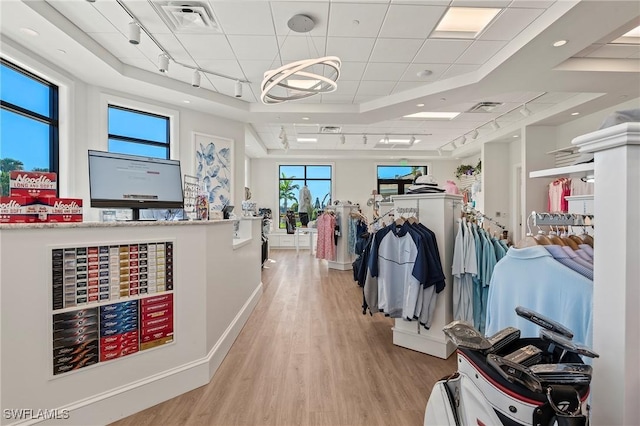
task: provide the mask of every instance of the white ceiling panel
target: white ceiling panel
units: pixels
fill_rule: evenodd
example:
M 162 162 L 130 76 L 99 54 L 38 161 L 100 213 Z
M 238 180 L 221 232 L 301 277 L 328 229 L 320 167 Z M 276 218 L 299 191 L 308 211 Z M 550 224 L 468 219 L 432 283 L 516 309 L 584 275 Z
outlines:
M 483 33 L 479 39 L 482 40 L 496 40 L 507 41 L 512 39 L 522 31 L 543 13 L 544 9 L 523 9 L 518 8 L 514 9 L 508 9 L 498 16 L 490 26 Z
M 511 7 L 535 8 L 540 8 L 544 9 L 548 8 L 555 3 L 556 0 L 512 0 Z
M 233 60 L 203 60 L 198 62 L 198 66 L 204 69 L 227 75 L 239 79 L 244 79 L 245 77 L 240 66 L 237 61 Z
M 321 37 L 291 36 L 278 36 L 278 42 L 282 59 L 286 62 L 326 56 L 325 51 L 325 46 L 326 38 Z
M 505 41 L 476 41 L 457 59 L 456 63 L 463 64 L 484 64 L 500 50 L 508 43 Z
M 364 4 L 342 3 L 331 4 L 329 27 L 329 33 L 334 36 L 355 37 L 377 37 L 388 7 L 386 4 Z
M 446 11 L 446 7 L 438 6 L 391 4 L 380 33 L 380 37 L 391 38 L 414 38 L 423 39 L 428 36 Z
M 424 5 L 425 4 L 425 0 L 391 0 L 392 5 L 393 4 L 404 4 L 409 5 L 420 4 Z M 448 6 L 451 2 L 451 0 L 429 0 L 427 5 L 434 6 Z
M 394 88 L 393 89 L 392 94 L 414 89 L 423 85 L 425 83 L 417 82 L 398 82 Z
M 270 6 L 268 2 L 260 1 L 214 1 L 213 4 L 214 13 L 226 35 L 259 35 L 272 36 L 275 35 Z
M 241 60 L 240 64 L 244 73 L 248 80 L 255 84 L 259 85 L 263 79 L 265 71 L 281 66 L 279 62 L 274 63 L 271 61 L 261 61 Z
M 361 80 L 378 81 L 398 81 L 403 74 L 408 64 L 406 63 L 380 63 L 370 62 L 367 67 Z
M 105 18 L 109 20 L 114 27 L 123 31 L 127 31 L 128 25 L 132 20 L 131 18 L 120 5 L 116 2 L 111 2 L 99 1 L 92 4 Z M 68 2 L 72 4 L 76 2 Z
M 125 1 L 126 6 L 130 9 L 133 14 L 142 25 L 153 34 L 160 34 L 162 33 L 167 34 L 171 32 L 169 28 L 154 9 L 149 2 L 137 1 Z M 68 2 L 73 3 L 77 4 L 77 2 Z
M 235 59 L 235 56 L 224 35 L 198 34 L 178 34 L 177 36 L 182 45 L 189 46 L 189 51 L 195 60 L 210 59 Z M 175 38 L 171 35 L 159 35 L 158 40 L 164 45 L 167 43 L 176 43 Z M 164 46 L 168 49 L 173 49 L 173 46 Z
M 422 45 L 423 41 L 418 39 L 378 38 L 373 50 L 371 57 L 371 62 L 403 62 L 407 63 L 411 62 Z
M 490 8 L 503 8 L 508 7 L 512 0 L 452 0 L 451 5 L 453 7 L 467 7 Z
M 470 40 L 442 40 L 428 39 L 424 44 L 418 53 L 414 61 L 422 63 L 454 63 L 459 56 L 474 42 Z
M 366 62 L 342 62 L 340 73 L 340 80 L 359 80 L 361 79 L 367 64 Z
M 405 81 L 420 82 L 425 83 L 438 80 L 445 71 L 449 68 L 449 64 L 438 64 L 416 63 L 412 63 L 406 70 L 401 79 L 401 81 Z M 425 77 L 418 76 L 418 72 L 426 71 L 424 70 L 428 70 L 433 73 Z
M 315 27 L 308 33 L 312 36 L 325 36 L 327 31 L 329 4 L 328 2 L 318 2 L 297 1 L 293 2 L 272 2 L 271 5 L 276 34 L 285 35 L 291 31 L 287 25 L 290 18 L 298 14 L 302 14 L 310 17 L 314 21 Z
M 539 98 L 534 101 L 534 103 L 540 103 L 555 104 L 560 103 L 578 95 L 578 93 L 566 92 L 551 92 L 545 94 Z
M 479 69 L 481 65 L 463 64 L 452 64 L 447 71 L 442 74 L 441 79 L 449 78 L 452 77 L 468 73 L 475 71 Z
M 276 39 L 260 36 L 233 35 L 235 36 L 227 36 L 232 49 L 236 56 L 240 60 L 272 60 L 276 57 L 277 51 L 277 46 Z
M 163 53 L 157 45 L 143 32 L 141 32 L 140 39 L 140 43 L 136 47 L 141 53 L 152 61 L 157 62 L 158 55 Z M 172 41 L 162 45 L 169 50 L 176 60 L 187 60 L 191 63 L 191 58 L 181 45 L 177 41 L 174 36 L 168 35 L 162 35 Z
M 392 89 L 395 85 L 395 82 L 380 82 L 362 81 L 358 89 L 357 96 L 385 96 L 390 94 Z
M 111 52 L 117 57 L 140 58 L 144 58 L 145 56 L 136 46 L 128 42 L 127 37 L 119 33 L 92 33 L 90 36 L 106 49 Z
M 339 80 L 337 83 L 337 90 L 327 95 L 322 96 L 333 96 L 333 94 L 344 96 L 347 95 L 354 95 L 356 92 L 360 83 L 359 81 L 353 81 Z
M 49 1 L 48 3 L 62 14 L 71 18 L 75 17 L 74 23 L 85 32 L 90 33 L 117 32 L 117 29 L 107 20 L 106 20 L 100 11 L 94 7 L 92 3 L 86 2 L 83 3 L 66 1 L 61 2 L 59 1 L 55 2 Z M 76 19 L 79 17 L 83 19 Z
M 352 95 L 346 95 L 333 94 L 329 94 L 327 95 L 322 95 L 322 100 L 321 102 L 325 104 L 349 104 L 353 103 L 354 96 Z
M 328 37 L 326 54 L 333 56 L 337 56 L 344 60 L 359 62 L 364 62 L 368 61 L 376 39 L 371 38 L 333 37 Z
M 633 55 L 637 55 L 640 51 L 640 46 L 636 45 L 605 45 L 588 54 L 587 57 L 598 58 L 628 58 Z
M 354 103 L 358 104 L 359 103 L 363 103 L 374 100 L 378 99 L 382 96 L 376 95 L 357 95 L 354 99 Z

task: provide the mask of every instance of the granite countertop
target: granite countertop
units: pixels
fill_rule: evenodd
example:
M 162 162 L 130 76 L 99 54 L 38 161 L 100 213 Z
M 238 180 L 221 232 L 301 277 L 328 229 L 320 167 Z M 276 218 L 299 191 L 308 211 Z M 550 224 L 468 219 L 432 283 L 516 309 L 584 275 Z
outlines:
M 82 222 L 60 223 L 47 222 L 39 223 L 6 223 L 0 224 L 0 230 L 31 229 L 68 228 L 97 228 L 120 227 L 135 227 L 158 226 L 183 226 L 206 225 L 214 225 L 228 223 L 232 223 L 234 220 L 227 220 L 195 221 L 127 221 L 105 222 Z

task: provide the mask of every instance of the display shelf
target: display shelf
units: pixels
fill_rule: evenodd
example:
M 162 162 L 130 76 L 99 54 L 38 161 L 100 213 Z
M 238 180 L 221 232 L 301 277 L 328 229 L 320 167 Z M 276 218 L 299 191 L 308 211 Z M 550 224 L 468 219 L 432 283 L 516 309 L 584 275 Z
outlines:
M 580 174 L 586 175 L 587 172 L 594 172 L 594 163 L 592 162 L 590 163 L 586 163 L 563 167 L 554 168 L 535 171 L 530 172 L 529 175 L 530 178 L 548 177 L 557 176 Z

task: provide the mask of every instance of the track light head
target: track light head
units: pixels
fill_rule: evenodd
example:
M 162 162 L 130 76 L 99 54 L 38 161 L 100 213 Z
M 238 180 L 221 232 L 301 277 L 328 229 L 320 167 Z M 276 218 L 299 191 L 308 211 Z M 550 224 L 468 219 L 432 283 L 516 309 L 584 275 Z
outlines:
M 280 135 L 279 133 L 279 138 L 283 140 L 286 139 L 286 133 L 283 126 L 281 126 Z
M 383 140 L 384 144 L 388 144 L 389 143 L 389 139 L 388 135 L 385 135 L 384 139 Z
M 414 145 L 414 144 L 416 140 L 415 136 L 412 135 L 409 141 L 410 146 Z
M 191 85 L 194 87 L 199 88 L 201 84 L 201 75 L 199 71 L 195 69 L 192 77 L 192 81 Z
M 366 145 L 367 145 L 367 136 L 365 135 L 363 135 L 362 140 L 363 140 L 363 144 Z
M 471 138 L 475 140 L 478 136 L 478 134 L 479 134 L 477 129 L 474 129 L 471 133 Z
M 452 141 L 451 143 L 452 147 L 454 150 L 457 149 L 457 145 L 455 141 Z
M 443 154 L 442 150 L 443 149 L 439 148 L 437 150 L 439 156 L 442 156 Z
M 158 58 L 158 67 L 159 71 L 163 73 L 167 73 L 168 72 L 169 64 L 169 60 L 168 56 L 164 54 L 160 54 Z
M 235 92 L 234 96 L 238 98 L 242 97 L 242 83 L 238 80 L 236 80 L 235 85 Z
M 523 106 L 520 110 L 520 112 L 523 116 L 527 117 L 531 115 L 531 111 L 527 108 L 526 104 L 523 104 Z
M 136 45 L 140 44 L 140 28 L 136 22 L 134 21 L 133 21 L 128 24 L 129 43 Z
M 500 127 L 498 123 L 497 124 L 497 120 L 493 120 L 493 122 L 491 124 L 492 130 L 496 131 L 500 129 Z
M 341 134 L 340 137 L 340 143 L 344 145 L 346 142 L 346 138 L 344 134 Z

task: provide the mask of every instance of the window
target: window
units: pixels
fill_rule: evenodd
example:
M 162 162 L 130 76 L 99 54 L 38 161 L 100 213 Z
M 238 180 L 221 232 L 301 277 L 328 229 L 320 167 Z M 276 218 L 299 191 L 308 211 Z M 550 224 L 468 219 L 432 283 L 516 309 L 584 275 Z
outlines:
M 311 205 L 307 212 L 309 220 L 315 220 L 317 216 L 318 211 L 331 204 L 332 172 L 332 166 L 328 165 L 280 165 L 279 170 L 279 226 L 281 229 L 286 228 L 285 214 L 289 211 L 293 211 L 296 215 L 297 226 L 301 225 L 300 219 L 298 215 L 299 207 L 299 197 L 300 191 L 305 185 L 311 193 Z
M 145 156 L 157 158 L 170 159 L 170 118 L 146 112 L 138 111 L 114 105 L 109 105 L 108 110 L 108 152 Z
M 58 172 L 58 87 L 5 60 L 0 58 L 0 123 L 0 149 L 1 193 L 3 197 L 9 195 L 9 171 L 14 170 Z
M 405 194 L 407 189 L 413 182 L 416 176 L 427 175 L 428 166 L 377 166 L 377 187 L 378 193 L 384 197 L 388 197 L 394 195 Z

